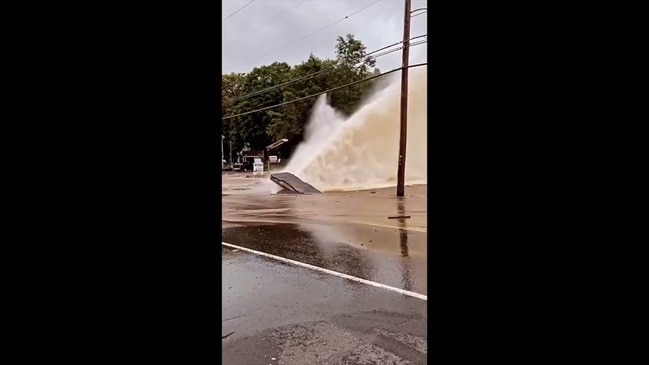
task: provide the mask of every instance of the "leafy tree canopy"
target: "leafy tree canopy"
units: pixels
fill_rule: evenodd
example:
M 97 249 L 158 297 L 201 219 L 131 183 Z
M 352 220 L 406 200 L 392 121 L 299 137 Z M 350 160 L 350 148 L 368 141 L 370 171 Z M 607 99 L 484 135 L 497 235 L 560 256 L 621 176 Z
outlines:
M 365 46 L 350 33 L 345 36 L 336 38 L 336 59 L 321 59 L 312 54 L 300 64 L 291 67 L 286 63 L 275 62 L 269 65 L 257 67 L 247 73 L 234 73 L 222 75 L 222 116 L 226 117 L 299 99 L 381 73 L 375 66 L 376 61 L 368 56 Z M 282 148 L 284 157 L 303 140 L 304 129 L 317 98 L 313 97 L 282 106 L 228 119 L 222 121 L 225 139 L 232 142 L 233 151 L 239 151 L 247 143 L 251 148 L 259 150 L 277 140 L 285 137 L 290 141 Z M 373 86 L 374 82 L 362 82 L 327 94 L 330 105 L 344 114 L 349 115 L 358 107 Z M 273 88 L 293 80 L 299 81 Z

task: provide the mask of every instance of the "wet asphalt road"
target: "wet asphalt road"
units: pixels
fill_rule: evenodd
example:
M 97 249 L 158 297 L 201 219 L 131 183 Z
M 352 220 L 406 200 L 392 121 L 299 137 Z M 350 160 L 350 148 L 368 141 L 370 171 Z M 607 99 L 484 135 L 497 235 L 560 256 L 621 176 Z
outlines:
M 427 359 L 426 301 L 289 264 L 242 251 L 223 248 L 222 270 L 223 274 L 222 293 L 222 335 L 227 337 L 223 339 L 222 359 L 225 364 L 425 364 Z
M 222 253 L 222 359 L 225 364 L 423 364 L 427 361 L 427 301 L 383 288 L 372 286 L 248 252 L 223 246 Z M 263 180 L 234 177 L 223 180 L 223 242 L 331 270 L 396 288 L 427 295 L 427 269 L 426 186 L 407 188 L 412 195 L 404 199 L 394 197 L 393 189 L 291 196 L 269 195 Z M 387 217 L 405 214 L 411 218 L 395 219 Z
M 223 247 L 222 315 L 223 319 L 223 362 L 229 364 L 423 364 L 426 360 L 427 345 L 426 326 L 426 301 L 386 290 L 241 251 Z M 421 294 L 427 294 L 426 269 L 426 233 L 365 225 L 325 224 L 247 224 L 223 229 L 223 241 L 240 246 L 306 263 Z
M 367 225 L 353 224 L 330 224 L 252 224 L 222 229 L 223 241 L 229 243 L 343 273 L 364 279 L 422 294 L 427 294 L 427 271 L 426 262 L 427 234 L 423 232 L 411 231 Z

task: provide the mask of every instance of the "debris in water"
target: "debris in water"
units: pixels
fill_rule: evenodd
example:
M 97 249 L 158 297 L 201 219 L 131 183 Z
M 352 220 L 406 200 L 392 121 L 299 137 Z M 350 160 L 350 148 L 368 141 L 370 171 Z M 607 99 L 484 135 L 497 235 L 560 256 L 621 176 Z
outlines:
M 233 331 L 229 333 L 223 336 L 222 335 L 222 339 L 224 339 L 233 334 L 235 332 Z
M 407 218 L 411 218 L 411 216 L 389 216 L 388 219 L 396 219 Z
M 322 193 L 311 185 L 303 181 L 294 175 L 287 172 L 270 174 L 270 179 L 276 184 L 285 189 L 299 194 L 317 194 Z

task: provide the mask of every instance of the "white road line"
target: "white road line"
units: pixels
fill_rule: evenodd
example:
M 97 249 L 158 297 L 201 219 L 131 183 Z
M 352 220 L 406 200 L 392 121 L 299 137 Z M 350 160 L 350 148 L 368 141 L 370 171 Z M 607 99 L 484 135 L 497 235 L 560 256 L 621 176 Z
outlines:
M 225 246 L 238 249 L 262 256 L 303 267 L 340 277 L 350 280 L 381 288 L 409 296 L 425 300 L 427 300 L 427 296 L 415 292 L 393 287 L 379 283 L 356 277 L 342 273 L 293 260 L 258 251 L 224 242 L 221 243 Z

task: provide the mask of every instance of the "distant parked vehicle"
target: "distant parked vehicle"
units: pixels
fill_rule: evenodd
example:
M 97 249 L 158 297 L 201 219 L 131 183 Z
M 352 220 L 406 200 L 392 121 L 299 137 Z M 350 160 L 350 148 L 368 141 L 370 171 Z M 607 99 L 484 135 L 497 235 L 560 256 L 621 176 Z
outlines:
M 253 167 L 254 161 L 255 158 L 259 158 L 259 156 L 243 156 L 242 159 L 243 161 L 239 163 L 235 163 L 233 166 L 233 171 L 240 171 L 244 172 L 253 171 Z

